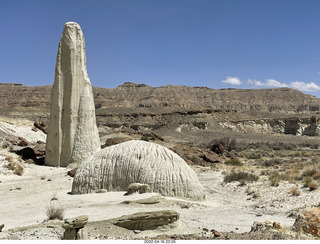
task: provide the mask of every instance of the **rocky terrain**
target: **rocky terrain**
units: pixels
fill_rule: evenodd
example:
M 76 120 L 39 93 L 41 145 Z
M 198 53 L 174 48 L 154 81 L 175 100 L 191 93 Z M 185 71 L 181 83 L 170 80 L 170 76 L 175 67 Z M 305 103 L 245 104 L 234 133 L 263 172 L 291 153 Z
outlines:
M 235 110 L 240 112 L 251 111 L 292 113 L 301 112 L 317 112 L 320 108 L 320 104 L 319 99 L 311 95 L 307 95 L 293 89 L 287 88 L 263 89 L 220 89 L 218 90 L 205 87 L 198 87 L 176 86 L 171 85 L 160 87 L 153 87 L 143 84 L 138 84 L 126 82 L 116 88 L 108 89 L 94 87 L 94 94 L 95 104 L 97 109 L 104 108 L 165 108 L 196 110 L 210 109 L 215 110 Z M 49 105 L 52 86 L 46 86 L 30 87 L 19 84 L 2 83 L 0 95 L 1 98 L 0 103 L 1 107 L 30 107 L 43 109 Z
M 152 87 L 142 84 L 126 83 L 116 88 L 108 89 L 94 87 L 93 91 L 97 122 L 100 132 L 100 137 L 111 133 L 126 132 L 131 133 L 151 131 L 163 135 L 175 133 L 174 138 L 187 137 L 187 141 L 195 141 L 193 137 L 201 137 L 202 142 L 210 140 L 214 133 L 228 132 L 243 133 L 253 133 L 273 135 L 278 134 L 309 135 L 313 136 L 320 134 L 317 130 L 317 117 L 310 118 L 319 114 L 320 104 L 320 99 L 289 88 L 247 90 L 231 89 L 223 89 L 217 90 L 204 87 L 169 86 L 159 87 Z M 13 118 L 26 118 L 32 121 L 41 120 L 48 124 L 51 91 L 52 86 L 29 87 L 18 84 L 7 84 L 0 84 L 0 113 Z M 200 134 L 205 130 L 208 140 Z
M 96 117 L 102 148 L 133 139 L 143 140 L 156 143 L 166 147 L 177 153 L 193 168 L 205 190 L 206 200 L 202 202 L 160 196 L 154 193 L 136 194 L 125 196 L 125 192 L 98 192 L 85 195 L 69 195 L 73 179 L 67 168 L 43 167 L 43 150 L 39 151 L 46 139 L 46 130 L 49 118 L 51 86 L 29 87 L 17 84 L 0 84 L 0 136 L 1 140 L 0 165 L 0 194 L 6 196 L 6 201 L 1 201 L 2 216 L 0 224 L 5 225 L 0 234 L 0 239 L 61 239 L 64 231 L 61 220 L 47 220 L 46 209 L 52 202 L 65 209 L 65 219 L 85 214 L 89 216 L 88 229 L 88 239 L 279 239 L 317 239 L 318 235 L 311 231 L 305 232 L 295 222 L 305 208 L 319 208 L 320 204 L 320 156 L 318 124 L 319 99 L 288 88 L 275 89 L 245 90 L 226 89 L 218 90 L 200 87 L 167 86 L 158 88 L 130 83 L 125 84 L 113 89 L 93 88 L 96 111 Z M 122 215 L 128 215 L 143 211 L 161 211 L 170 210 L 179 212 L 179 220 L 174 227 L 151 230 L 128 230 L 114 225 Z M 26 148 L 33 153 L 17 155 Z

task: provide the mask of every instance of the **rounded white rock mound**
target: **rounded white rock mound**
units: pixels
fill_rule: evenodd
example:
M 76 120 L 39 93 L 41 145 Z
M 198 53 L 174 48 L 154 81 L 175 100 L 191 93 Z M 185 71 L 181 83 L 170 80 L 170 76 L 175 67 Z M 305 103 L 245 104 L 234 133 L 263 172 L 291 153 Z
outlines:
M 151 192 L 157 192 L 164 196 L 186 198 L 201 201 L 205 199 L 204 190 L 198 179 L 196 174 L 179 155 L 164 147 L 153 143 L 143 141 L 133 140 L 108 147 L 96 153 L 80 164 L 75 176 L 72 187 L 72 194 L 83 194 L 92 192 L 101 189 L 106 189 L 109 191 L 126 191 L 128 187 L 131 183 L 137 183 L 148 184 Z

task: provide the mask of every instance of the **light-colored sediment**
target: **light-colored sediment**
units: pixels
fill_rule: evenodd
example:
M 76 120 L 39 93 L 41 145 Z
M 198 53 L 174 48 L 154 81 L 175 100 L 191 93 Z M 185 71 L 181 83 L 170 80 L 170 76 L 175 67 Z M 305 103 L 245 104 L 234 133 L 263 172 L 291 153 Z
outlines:
M 98 131 L 96 124 L 95 111 L 91 84 L 87 74 L 84 36 L 80 27 L 76 22 L 67 22 L 64 27 L 61 39 L 59 44 L 56 62 L 55 79 L 52 91 L 50 115 L 50 121 L 48 130 L 45 165 L 54 166 L 60 166 L 67 167 L 70 163 L 79 164 L 87 157 L 100 149 L 100 143 Z M 84 154 L 80 149 L 85 151 Z
M 203 187 L 201 186 L 195 173 L 186 163 L 182 158 L 172 151 L 164 147 L 157 144 L 138 140 L 132 140 L 112 146 L 106 148 L 94 154 L 79 166 L 73 183 L 72 190 L 72 194 L 82 194 L 89 193 L 96 190 L 103 189 L 110 191 L 126 191 L 128 187 L 131 183 L 139 183 L 149 185 L 151 192 L 157 192 L 164 196 L 168 196 L 192 199 L 201 201 L 205 199 Z

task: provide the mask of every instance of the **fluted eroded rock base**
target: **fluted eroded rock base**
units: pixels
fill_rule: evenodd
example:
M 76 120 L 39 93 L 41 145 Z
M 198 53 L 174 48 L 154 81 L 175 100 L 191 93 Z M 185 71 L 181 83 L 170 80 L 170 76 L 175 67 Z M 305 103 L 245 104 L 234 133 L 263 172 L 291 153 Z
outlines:
M 73 182 L 72 191 L 73 194 L 83 194 L 92 192 L 99 189 L 106 189 L 109 191 L 126 191 L 128 186 L 132 183 L 148 184 L 151 192 L 157 192 L 164 196 L 187 198 L 194 200 L 205 200 L 204 190 L 195 173 L 186 163 L 182 158 L 170 150 L 162 146 L 156 144 L 143 141 L 133 140 L 108 147 L 94 154 L 79 166 Z

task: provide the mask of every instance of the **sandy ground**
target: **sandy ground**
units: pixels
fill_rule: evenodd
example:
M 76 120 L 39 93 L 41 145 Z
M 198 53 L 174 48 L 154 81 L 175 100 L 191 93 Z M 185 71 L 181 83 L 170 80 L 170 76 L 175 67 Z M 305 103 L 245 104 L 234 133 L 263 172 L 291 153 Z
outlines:
M 73 178 L 66 174 L 66 169 L 52 167 L 32 165 L 25 165 L 25 172 L 23 176 L 12 175 L 0 175 L 0 191 L 1 199 L 0 204 L 1 224 L 5 224 L 4 232 L 0 233 L 0 238 L 5 238 L 5 230 L 42 223 L 47 219 L 46 209 L 51 202 L 66 209 L 65 218 L 70 218 L 85 214 L 89 215 L 90 221 L 106 220 L 142 211 L 152 211 L 168 209 L 179 212 L 181 221 L 198 230 L 204 228 L 213 229 L 223 232 L 249 232 L 254 221 L 264 222 L 266 220 L 279 222 L 282 226 L 292 226 L 295 219 L 288 217 L 292 209 L 301 208 L 319 203 L 320 195 L 318 190 L 313 192 L 303 191 L 300 196 L 292 197 L 288 192 L 292 185 L 286 183 L 276 187 L 262 187 L 268 183 L 263 181 L 252 183 L 251 187 L 259 188 L 261 196 L 255 199 L 249 196 L 246 192 L 247 186 L 242 187 L 237 183 L 222 184 L 223 176 L 220 171 L 204 170 L 200 167 L 195 169 L 201 182 L 205 188 L 207 198 L 205 202 L 195 202 L 172 198 L 166 198 L 158 204 L 147 205 L 137 204 L 123 204 L 122 201 L 134 200 L 159 195 L 154 193 L 140 194 L 135 194 L 128 196 L 124 196 L 124 192 L 117 192 L 95 193 L 83 195 L 70 195 Z M 54 197 L 58 200 L 51 201 Z

